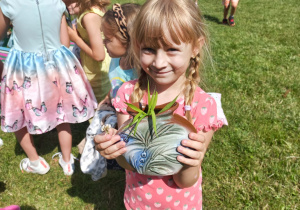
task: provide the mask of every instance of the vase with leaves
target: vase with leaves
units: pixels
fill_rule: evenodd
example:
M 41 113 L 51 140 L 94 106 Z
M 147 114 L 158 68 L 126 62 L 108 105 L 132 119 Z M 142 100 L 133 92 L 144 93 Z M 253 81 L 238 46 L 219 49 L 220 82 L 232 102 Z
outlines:
M 127 103 L 127 111 L 132 117 L 121 126 L 118 131 L 122 141 L 125 141 L 127 150 L 123 155 L 128 163 L 140 174 L 159 176 L 164 176 L 176 174 L 184 166 L 177 160 L 177 156 L 181 155 L 177 150 L 178 147 L 183 139 L 188 139 L 188 134 L 191 132 L 196 132 L 195 128 L 190 122 L 180 115 L 174 113 L 178 106 L 176 101 L 177 97 L 170 103 L 157 106 L 156 105 L 158 93 L 154 91 L 151 98 L 148 84 L 148 104 L 134 103 L 131 104 Z

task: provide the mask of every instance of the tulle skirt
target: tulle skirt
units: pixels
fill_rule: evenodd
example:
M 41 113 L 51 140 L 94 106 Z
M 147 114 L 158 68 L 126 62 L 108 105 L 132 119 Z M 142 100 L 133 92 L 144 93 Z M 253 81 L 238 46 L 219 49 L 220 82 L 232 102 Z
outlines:
M 41 53 L 31 53 L 20 51 L 15 49 L 11 49 L 4 65 L 4 69 L 1 78 L 1 100 L 0 104 L 1 116 L 1 129 L 5 132 L 15 132 L 26 126 L 30 134 L 40 134 L 51 130 L 61 123 L 79 123 L 87 120 L 92 117 L 97 106 L 97 103 L 91 87 L 79 62 L 72 52 L 67 48 L 63 46 L 57 50 L 49 51 L 45 54 Z

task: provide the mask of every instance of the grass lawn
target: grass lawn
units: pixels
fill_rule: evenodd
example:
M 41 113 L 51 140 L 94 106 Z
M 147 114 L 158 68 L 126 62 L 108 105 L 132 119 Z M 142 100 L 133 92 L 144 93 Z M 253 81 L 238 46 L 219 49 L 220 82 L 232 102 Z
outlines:
M 203 74 L 203 89 L 209 92 L 222 92 L 222 105 L 230 126 L 225 126 L 215 134 L 203 163 L 203 206 L 207 209 L 300 209 L 300 101 L 300 34 L 299 14 L 300 8 L 298 0 L 241 0 L 235 16 L 236 27 L 229 27 L 221 24 L 223 11 L 221 0 L 200 0 L 199 5 L 207 22 L 210 31 L 213 65 L 209 65 Z M 94 183 L 89 175 L 82 174 L 77 160 L 75 173 L 70 177 L 64 175 L 57 161 L 51 160 L 51 156 L 59 151 L 58 144 L 57 132 L 54 130 L 46 134 L 34 136 L 38 153 L 49 162 L 51 169 L 45 176 L 23 173 L 19 168 L 19 163 L 26 156 L 17 142 L 13 134 L 0 131 L 0 136 L 5 143 L 0 149 L 0 207 L 15 204 L 21 205 L 22 209 L 123 209 L 123 195 L 125 180 L 124 173 L 120 171 L 109 171 L 107 177 Z M 73 139 L 73 146 L 72 151 L 75 156 L 80 157 L 76 146 L 84 136 L 88 123 L 72 125 Z M 111 2 L 137 2 L 142 3 L 145 1 L 127 1 L 121 0 Z

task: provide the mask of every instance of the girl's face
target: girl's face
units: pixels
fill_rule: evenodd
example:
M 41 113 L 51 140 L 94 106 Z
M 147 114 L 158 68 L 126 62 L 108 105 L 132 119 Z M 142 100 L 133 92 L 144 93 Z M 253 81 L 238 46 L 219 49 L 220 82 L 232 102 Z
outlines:
M 69 5 L 68 8 L 70 14 L 73 15 L 77 15 L 79 12 L 79 7 L 76 6 L 76 3 L 73 3 Z
M 193 51 L 191 43 L 184 43 L 182 42 L 178 45 L 174 43 L 169 35 L 165 38 L 167 38 L 170 43 L 170 46 L 162 46 L 162 43 L 158 49 L 154 49 L 145 45 L 141 44 L 140 51 L 140 58 L 141 66 L 146 73 L 155 81 L 156 85 L 170 85 L 176 83 L 180 84 L 186 80 L 185 73 L 189 66 L 191 57 L 193 57 Z
M 110 33 L 108 33 L 108 29 L 107 27 L 103 27 L 103 32 L 105 37 L 104 42 L 105 46 L 110 57 L 114 58 L 118 58 L 123 56 L 125 55 L 127 50 L 126 46 L 123 45 L 119 39 L 118 39 L 114 36 L 110 35 Z

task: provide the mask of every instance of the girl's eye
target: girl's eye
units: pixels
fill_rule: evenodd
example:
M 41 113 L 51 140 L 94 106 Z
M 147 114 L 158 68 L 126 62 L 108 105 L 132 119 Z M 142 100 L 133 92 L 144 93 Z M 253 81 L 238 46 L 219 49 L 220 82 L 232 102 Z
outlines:
M 106 38 L 103 40 L 104 44 L 108 44 L 106 43 L 112 42 L 108 39 Z
M 142 48 L 142 52 L 148 54 L 154 54 L 155 52 L 155 50 L 151 48 L 149 48 L 145 47 L 147 48 Z
M 175 52 L 179 50 L 175 48 L 174 48 L 169 48 L 168 51 L 171 52 Z

